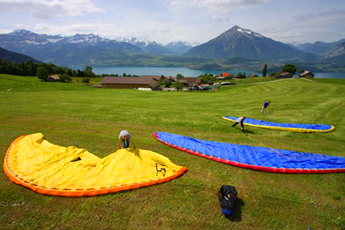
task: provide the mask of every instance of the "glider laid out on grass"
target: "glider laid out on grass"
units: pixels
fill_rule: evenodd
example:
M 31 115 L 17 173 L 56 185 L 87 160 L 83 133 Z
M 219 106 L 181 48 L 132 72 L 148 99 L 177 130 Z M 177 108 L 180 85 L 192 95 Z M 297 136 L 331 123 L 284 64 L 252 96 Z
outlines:
M 80 149 L 73 146 L 68 147 L 64 147 L 52 144 L 45 140 L 41 133 L 20 136 L 13 141 L 6 153 L 3 165 L 4 171 L 11 181 L 29 188 L 39 193 L 60 196 L 69 196 L 73 197 L 84 196 L 91 196 L 138 188 L 168 181 L 173 179 L 183 174 L 188 168 L 173 164 L 169 159 L 157 153 L 151 151 L 140 149 L 120 149 L 104 158 L 100 158 L 90 153 L 84 149 Z
M 312 124 L 298 124 L 280 123 L 276 123 L 267 121 L 259 120 L 248 118 L 246 118 L 243 124 L 246 125 L 256 127 L 265 128 L 269 129 L 280 130 L 296 132 L 329 132 L 335 129 L 336 128 L 332 125 Z M 234 122 L 238 119 L 237 117 L 223 116 L 223 120 L 224 119 Z
M 162 132 L 157 132 L 153 135 L 158 141 L 177 149 L 202 157 L 234 166 L 256 170 L 277 173 L 328 173 L 345 172 L 345 158 L 327 155 L 299 152 L 262 147 L 257 147 L 245 145 L 241 145 L 203 140 L 201 140 L 179 135 Z

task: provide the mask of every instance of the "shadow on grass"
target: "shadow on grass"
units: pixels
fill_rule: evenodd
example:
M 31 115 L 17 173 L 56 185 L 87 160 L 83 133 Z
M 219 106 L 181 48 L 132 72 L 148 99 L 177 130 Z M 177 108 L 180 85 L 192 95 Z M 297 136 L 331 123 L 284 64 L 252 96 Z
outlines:
M 236 205 L 234 212 L 234 214 L 232 215 L 226 216 L 224 217 L 231 221 L 236 222 L 241 222 L 242 220 L 242 216 L 241 218 L 242 212 L 242 208 L 244 205 L 245 204 L 243 200 L 239 198 L 237 198 Z
M 254 132 L 249 130 L 245 130 L 241 132 L 244 132 L 242 133 L 249 134 L 254 134 Z

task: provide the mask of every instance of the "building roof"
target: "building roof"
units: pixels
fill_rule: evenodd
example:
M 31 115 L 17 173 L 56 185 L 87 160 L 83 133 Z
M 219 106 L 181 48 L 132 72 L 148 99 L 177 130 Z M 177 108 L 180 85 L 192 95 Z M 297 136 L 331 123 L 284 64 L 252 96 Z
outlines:
M 290 72 L 283 72 L 278 75 L 284 76 L 291 75 L 292 75 Z
M 220 74 L 221 77 L 225 77 L 232 76 L 232 74 L 230 73 L 224 72 Z
M 184 77 L 186 78 L 182 78 L 178 80 L 180 83 L 186 83 L 190 86 L 192 86 L 194 84 L 200 84 L 201 81 L 200 78 L 192 77 Z
M 314 76 L 315 75 L 311 72 L 309 71 L 305 71 L 302 73 L 298 75 L 300 76 L 304 76 L 309 75 L 309 74 Z
M 152 78 L 148 78 L 132 77 L 104 77 L 101 81 L 100 83 L 103 84 L 146 84 L 150 85 L 153 79 Z
M 159 75 L 141 75 L 140 78 L 149 78 L 154 79 L 158 81 L 160 81 L 163 77 Z
M 51 78 L 55 80 L 59 80 L 60 79 L 59 75 L 49 75 L 48 78 Z

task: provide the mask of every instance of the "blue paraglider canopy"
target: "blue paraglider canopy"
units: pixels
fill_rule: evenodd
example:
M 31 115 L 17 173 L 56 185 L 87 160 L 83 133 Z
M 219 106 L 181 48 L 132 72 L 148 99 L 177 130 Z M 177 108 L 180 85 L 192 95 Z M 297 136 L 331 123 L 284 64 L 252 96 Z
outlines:
M 278 123 L 260 120 L 253 119 L 249 118 L 246 118 L 243 123 L 245 125 L 270 129 L 281 130 L 291 131 L 296 132 L 329 132 L 335 129 L 335 127 L 331 125 L 317 124 L 298 124 L 282 123 Z M 223 116 L 223 120 L 224 119 L 234 122 L 238 119 L 237 117 Z
M 258 147 L 226 143 L 195 139 L 190 137 L 162 132 L 157 132 L 153 135 L 158 141 L 180 150 L 199 156 L 231 165 L 239 167 L 269 172 L 280 173 L 324 173 L 345 172 L 345 158 L 328 155 L 318 154 L 276 149 L 264 147 Z

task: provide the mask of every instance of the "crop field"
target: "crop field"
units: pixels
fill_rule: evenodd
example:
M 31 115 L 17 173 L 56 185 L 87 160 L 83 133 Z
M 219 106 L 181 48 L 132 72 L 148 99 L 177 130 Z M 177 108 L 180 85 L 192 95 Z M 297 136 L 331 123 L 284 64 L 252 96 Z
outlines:
M 175 164 L 188 167 L 188 171 L 180 177 L 166 183 L 101 196 L 74 198 L 48 196 L 40 194 L 11 182 L 2 170 L 0 174 L 0 229 L 309 229 L 345 229 L 345 173 L 323 174 L 275 174 L 239 168 L 191 155 L 162 144 L 153 138 L 154 132 L 160 131 L 178 134 L 200 139 L 330 155 L 345 157 L 345 80 L 325 79 L 321 80 L 289 79 L 253 83 L 242 79 L 242 84 L 221 87 L 218 91 L 198 92 L 175 92 L 99 89 L 80 83 L 53 83 L 41 82 L 35 77 L 24 77 L 0 74 L 0 155 L 2 160 L 10 144 L 17 136 L 41 132 L 53 144 L 83 148 L 100 157 L 104 157 L 117 150 L 118 134 L 123 129 L 128 130 L 138 148 L 151 150 L 167 157 Z M 242 116 L 276 122 L 293 123 L 330 124 L 336 127 L 335 132 L 307 134 L 247 127 L 243 134 L 238 127 L 231 128 L 232 123 L 223 119 L 222 116 Z M 238 192 L 238 201 L 234 216 L 226 219 L 222 214 L 216 193 L 222 185 L 234 185 Z M 261 114 L 261 106 L 266 99 L 271 101 L 267 114 Z

